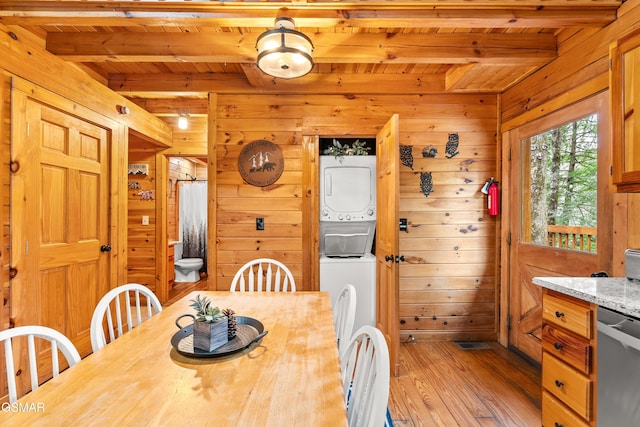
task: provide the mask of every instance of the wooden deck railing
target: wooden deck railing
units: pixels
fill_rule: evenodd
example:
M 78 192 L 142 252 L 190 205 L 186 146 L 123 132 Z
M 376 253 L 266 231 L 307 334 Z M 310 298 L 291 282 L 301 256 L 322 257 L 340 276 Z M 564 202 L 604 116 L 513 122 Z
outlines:
M 547 225 L 548 246 L 578 250 L 589 252 L 595 252 L 596 244 L 596 235 L 597 231 L 596 227 Z

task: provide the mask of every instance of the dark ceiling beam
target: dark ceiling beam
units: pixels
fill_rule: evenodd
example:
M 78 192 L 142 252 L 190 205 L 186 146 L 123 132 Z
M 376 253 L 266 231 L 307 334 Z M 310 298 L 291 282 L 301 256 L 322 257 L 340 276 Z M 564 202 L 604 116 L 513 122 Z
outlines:
M 480 33 L 411 34 L 389 33 L 317 33 L 309 35 L 314 44 L 313 58 L 316 63 L 384 63 L 407 64 L 454 64 L 477 63 L 500 65 L 542 65 L 556 57 L 556 37 L 552 34 L 502 34 Z M 257 54 L 255 44 L 259 33 L 248 34 L 211 32 L 187 33 L 137 33 L 133 32 L 93 33 L 83 32 L 79 33 L 48 33 L 46 46 L 48 51 L 64 60 L 76 62 L 177 62 L 254 63 Z
M 312 73 L 298 79 L 286 80 L 273 78 L 263 75 L 262 84 L 250 83 L 242 76 L 230 74 L 215 74 L 211 73 L 195 74 L 190 73 L 178 74 L 172 73 L 166 74 L 114 74 L 109 77 L 109 88 L 127 97 L 152 97 L 181 96 L 186 97 L 203 96 L 210 92 L 219 93 L 265 93 L 288 94 L 370 94 L 374 93 L 415 94 L 442 93 L 445 89 L 445 75 L 408 75 L 386 74 L 322 74 Z
M 141 25 L 158 26 L 181 25 L 205 25 L 221 27 L 272 27 L 275 17 L 284 16 L 295 18 L 297 27 L 412 28 L 432 27 L 501 28 L 528 28 L 601 27 L 615 20 L 621 0 L 494 0 L 458 0 L 410 2 L 404 1 L 360 1 L 356 2 L 318 1 L 311 3 L 297 1 L 281 2 L 206 2 L 202 1 L 182 2 L 118 2 L 63 0 L 48 1 L 2 1 L 0 5 L 0 23 L 8 25 L 119 26 Z

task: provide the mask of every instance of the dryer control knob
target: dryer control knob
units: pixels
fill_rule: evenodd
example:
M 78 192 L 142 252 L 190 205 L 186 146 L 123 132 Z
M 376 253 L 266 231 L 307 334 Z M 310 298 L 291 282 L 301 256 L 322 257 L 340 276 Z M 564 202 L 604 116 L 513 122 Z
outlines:
M 329 214 L 328 210 L 324 209 L 322 212 L 323 217 L 324 216 L 328 216 Z
M 339 220 L 343 220 L 343 216 L 341 215 L 339 215 L 338 218 Z
M 374 212 L 373 209 L 368 209 L 367 212 L 368 215 L 371 216 L 375 213 Z
M 349 215 L 347 215 L 346 218 L 346 220 L 351 220 L 351 216 Z

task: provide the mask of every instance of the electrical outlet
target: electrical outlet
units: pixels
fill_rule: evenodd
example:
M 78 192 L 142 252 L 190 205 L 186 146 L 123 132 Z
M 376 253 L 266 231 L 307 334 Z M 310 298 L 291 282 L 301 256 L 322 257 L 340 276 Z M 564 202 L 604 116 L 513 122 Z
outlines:
M 149 225 L 149 216 L 147 215 L 143 215 L 142 218 L 142 225 L 147 226 Z
M 260 217 L 258 218 L 256 218 L 256 230 L 264 230 L 264 218 Z

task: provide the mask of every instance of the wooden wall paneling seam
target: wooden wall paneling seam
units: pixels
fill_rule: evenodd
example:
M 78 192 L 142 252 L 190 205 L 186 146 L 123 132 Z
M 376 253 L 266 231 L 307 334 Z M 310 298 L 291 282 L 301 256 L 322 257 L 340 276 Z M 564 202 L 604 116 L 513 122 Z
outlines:
M 218 143 L 217 139 L 218 125 L 218 94 L 209 92 L 208 97 L 207 145 L 208 165 L 207 175 L 208 177 L 207 185 L 208 199 L 208 228 L 207 249 L 208 253 L 207 266 L 208 275 L 207 284 L 207 289 L 212 290 L 228 290 L 218 286 L 217 275 L 217 202 L 218 198 L 217 191 L 218 172 L 217 167 L 217 149 Z

